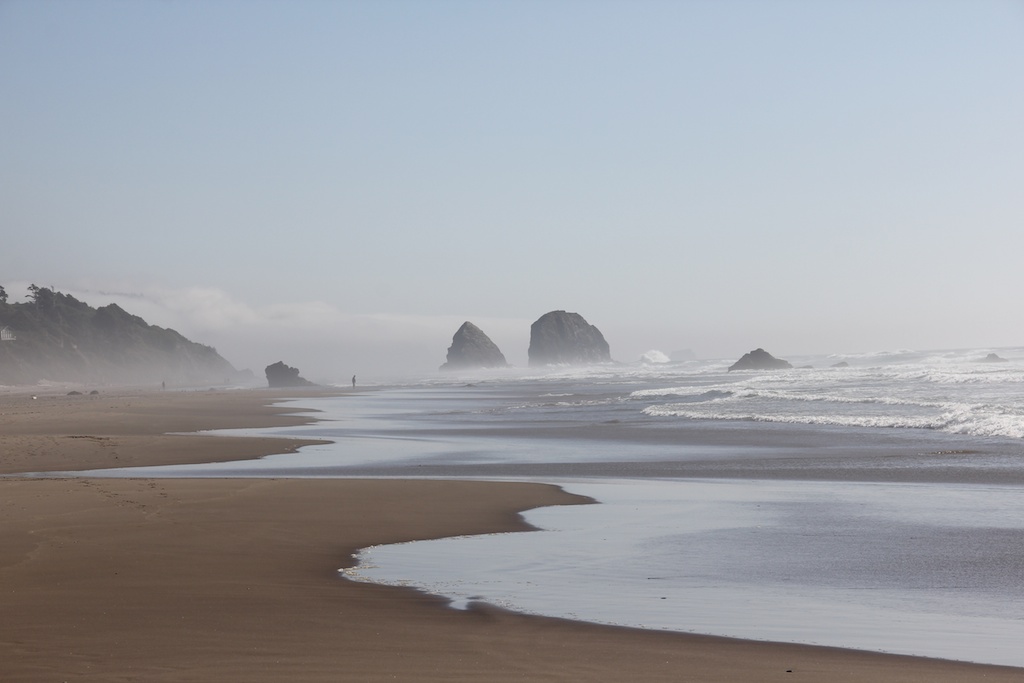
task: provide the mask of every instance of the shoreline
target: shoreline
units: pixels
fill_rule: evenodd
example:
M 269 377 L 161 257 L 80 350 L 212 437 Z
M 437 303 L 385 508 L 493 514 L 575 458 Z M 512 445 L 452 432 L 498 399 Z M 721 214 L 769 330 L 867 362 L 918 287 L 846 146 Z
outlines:
M 1021 669 L 848 650 L 640 630 L 511 613 L 482 604 L 465 611 L 447 609 L 445 601 L 413 590 L 347 581 L 337 575 L 359 548 L 386 543 L 528 528 L 519 513 L 540 506 L 586 502 L 553 485 L 478 481 L 338 479 L 34 479 L 0 476 L 0 584 L 7 589 L 0 594 L 0 677 L 21 682 L 79 676 L 101 680 L 194 681 L 349 680 L 642 680 L 999 681 L 1020 680 Z M 49 471 L 82 469 L 81 463 L 105 463 L 98 467 L 246 459 L 305 445 L 296 440 L 171 434 L 165 432 L 306 423 L 311 417 L 266 404 L 296 396 L 296 391 L 235 390 L 220 392 L 129 392 L 47 399 L 0 396 L 0 472 Z
M 342 390 L 326 388 L 147 391 L 129 388 L 107 390 L 98 395 L 73 395 L 24 391 L 0 393 L 0 438 L 4 443 L 0 459 L 0 475 L 33 472 L 76 471 L 148 465 L 193 464 L 247 460 L 273 454 L 292 453 L 304 446 L 327 442 L 286 438 L 234 436 L 227 438 L 196 433 L 213 430 L 296 426 L 313 422 L 308 410 L 272 405 L 295 398 L 342 395 Z

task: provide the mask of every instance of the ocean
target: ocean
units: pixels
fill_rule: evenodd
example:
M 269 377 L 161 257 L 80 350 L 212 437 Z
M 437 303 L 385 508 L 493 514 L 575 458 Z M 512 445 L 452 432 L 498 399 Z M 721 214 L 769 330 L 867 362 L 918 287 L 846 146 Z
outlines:
M 315 413 L 318 423 L 294 428 L 231 431 L 332 440 L 331 444 L 249 462 L 105 472 L 113 476 L 344 476 L 451 477 L 550 482 L 595 500 L 596 504 L 535 509 L 524 516 L 541 531 L 436 540 L 365 549 L 344 579 L 410 586 L 450 598 L 455 609 L 479 600 L 525 612 L 646 628 L 836 646 L 1024 667 L 1024 469 L 1024 348 L 790 357 L 797 369 L 730 372 L 726 361 L 610 365 L 586 368 L 511 369 L 462 375 L 439 374 L 359 390 L 334 398 L 301 399 L 296 404 Z M 994 351 L 1003 361 L 985 362 Z

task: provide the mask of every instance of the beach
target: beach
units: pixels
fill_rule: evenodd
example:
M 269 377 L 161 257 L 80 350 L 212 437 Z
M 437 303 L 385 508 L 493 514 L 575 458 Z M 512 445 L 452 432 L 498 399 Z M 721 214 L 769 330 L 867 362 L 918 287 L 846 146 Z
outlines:
M 406 588 L 350 582 L 338 577 L 360 548 L 403 541 L 527 529 L 520 512 L 540 506 L 586 504 L 588 500 L 543 483 L 390 479 L 176 479 L 60 478 L 7 476 L 0 479 L 0 679 L 14 681 L 336 681 L 340 680 L 593 681 L 1020 681 L 1021 669 L 847 650 L 631 629 L 511 613 L 484 604 L 454 611 L 441 599 Z M 261 390 L 147 392 L 111 390 L 92 397 L 16 392 L 0 395 L 0 472 L 7 474 L 146 465 L 222 462 L 292 452 L 310 441 L 187 434 L 202 430 L 295 425 L 311 419 L 268 404 L 303 393 Z

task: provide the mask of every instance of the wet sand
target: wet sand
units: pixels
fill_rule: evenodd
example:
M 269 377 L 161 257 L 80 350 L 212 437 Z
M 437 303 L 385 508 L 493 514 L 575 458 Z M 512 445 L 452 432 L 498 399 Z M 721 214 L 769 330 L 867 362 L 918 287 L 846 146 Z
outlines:
M 447 609 L 442 601 L 407 589 L 352 583 L 337 577 L 357 549 L 373 544 L 524 528 L 518 512 L 535 506 L 586 502 L 548 485 L 459 481 L 355 480 L 56 479 L 0 478 L 0 680 L 193 681 L 461 681 L 902 681 L 1020 681 L 1023 670 L 843 650 L 633 630 L 507 613 L 486 606 L 464 612 Z M 265 391 L 117 393 L 95 397 L 0 395 L 0 472 L 55 471 L 93 467 L 228 460 L 286 451 L 299 443 L 287 440 L 168 435 L 164 432 L 296 423 L 303 419 L 265 405 L 288 394 Z

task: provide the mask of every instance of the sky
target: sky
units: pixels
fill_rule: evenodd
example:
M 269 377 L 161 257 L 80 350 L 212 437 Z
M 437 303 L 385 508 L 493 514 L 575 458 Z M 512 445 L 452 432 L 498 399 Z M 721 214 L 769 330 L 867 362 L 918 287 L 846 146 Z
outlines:
M 530 323 L 552 309 L 578 312 L 603 332 L 617 361 L 632 362 L 646 352 L 690 349 L 700 358 L 734 358 L 758 346 L 778 355 L 1024 345 L 1024 0 L 379 0 L 201 1 L 0 0 L 0 284 L 18 301 L 30 283 L 53 287 L 97 306 L 111 303 L 217 349 L 237 367 L 256 371 L 280 359 L 316 380 L 435 371 L 463 320 L 479 325 L 515 365 L 526 366 Z

